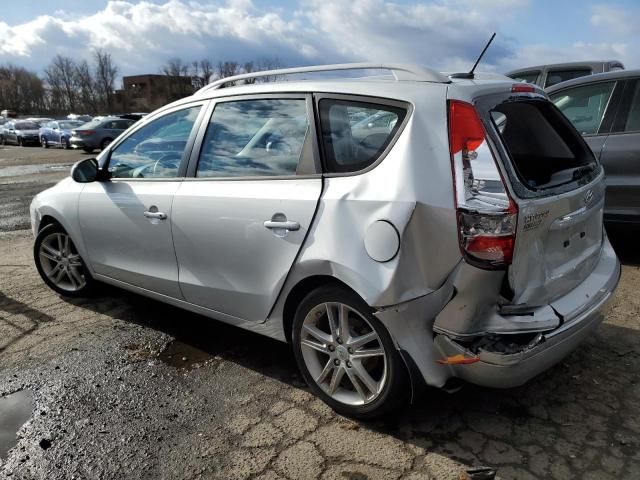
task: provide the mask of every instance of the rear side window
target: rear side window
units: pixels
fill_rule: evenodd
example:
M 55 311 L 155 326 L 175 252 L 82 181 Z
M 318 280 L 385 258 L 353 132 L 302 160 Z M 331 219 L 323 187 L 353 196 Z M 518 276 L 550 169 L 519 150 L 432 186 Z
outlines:
M 596 166 L 595 158 L 585 143 L 568 121 L 551 102 L 537 100 L 519 100 L 500 104 L 491 111 L 491 117 L 509 153 L 513 165 L 522 183 L 532 189 L 550 188 L 573 181 L 593 171 Z
M 563 113 L 580 133 L 584 135 L 597 133 L 605 113 L 606 108 L 615 85 L 615 82 L 604 82 L 590 85 L 584 85 L 564 90 L 550 95 L 552 101 Z
M 371 165 L 377 160 L 394 138 L 407 113 L 406 109 L 392 106 L 371 103 L 337 99 L 322 99 L 319 103 L 319 111 L 326 166 L 327 172 L 355 172 L 363 169 Z
M 590 69 L 575 69 L 573 70 L 565 70 L 549 71 L 546 78 L 545 87 L 547 87 L 569 80 L 581 77 L 592 74 Z

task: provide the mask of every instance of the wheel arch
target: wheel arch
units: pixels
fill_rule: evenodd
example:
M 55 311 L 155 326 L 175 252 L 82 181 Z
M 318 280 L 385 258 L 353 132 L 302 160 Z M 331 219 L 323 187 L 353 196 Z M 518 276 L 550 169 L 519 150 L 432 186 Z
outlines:
M 328 275 L 314 275 L 305 278 L 299 281 L 290 289 L 285 300 L 282 312 L 282 321 L 284 333 L 287 343 L 291 343 L 292 327 L 296 309 L 305 296 L 317 288 L 323 286 L 337 286 L 353 293 L 362 299 L 361 295 L 343 281 L 335 277 Z

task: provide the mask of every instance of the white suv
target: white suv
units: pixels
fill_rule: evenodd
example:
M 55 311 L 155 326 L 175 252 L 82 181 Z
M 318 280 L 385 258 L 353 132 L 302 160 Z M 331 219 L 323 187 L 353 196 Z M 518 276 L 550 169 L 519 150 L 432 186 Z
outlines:
M 114 141 L 98 158 L 76 163 L 71 177 L 35 197 L 31 208 L 36 264 L 46 284 L 63 295 L 85 295 L 100 280 L 222 321 L 291 343 L 300 369 L 312 390 L 339 413 L 366 418 L 385 412 L 423 385 L 443 387 L 453 378 L 493 387 L 517 386 L 559 361 L 601 322 L 603 305 L 618 283 L 620 266 L 602 228 L 604 186 L 602 169 L 578 133 L 539 88 L 496 75 L 459 79 L 417 66 L 353 64 L 254 73 L 222 80 L 149 115 Z M 284 81 L 291 74 L 358 69 L 386 69 L 391 75 L 366 78 Z M 277 82 L 242 84 L 266 76 L 278 78 Z

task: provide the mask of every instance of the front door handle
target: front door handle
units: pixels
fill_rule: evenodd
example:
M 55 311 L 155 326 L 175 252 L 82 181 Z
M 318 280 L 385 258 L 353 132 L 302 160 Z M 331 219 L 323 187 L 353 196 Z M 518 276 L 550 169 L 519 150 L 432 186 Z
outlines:
M 281 229 L 289 231 L 296 231 L 300 229 L 300 223 L 293 221 L 277 221 L 269 220 L 264 222 L 264 226 L 268 229 Z
M 167 214 L 162 212 L 154 211 L 144 211 L 144 213 L 143 213 L 146 218 L 163 220 L 167 218 Z

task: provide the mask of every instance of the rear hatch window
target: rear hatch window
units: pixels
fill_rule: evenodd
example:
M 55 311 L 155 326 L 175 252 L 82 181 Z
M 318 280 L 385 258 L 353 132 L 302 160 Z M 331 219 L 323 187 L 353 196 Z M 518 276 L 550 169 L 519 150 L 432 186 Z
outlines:
M 491 110 L 491 118 L 508 152 L 515 171 L 521 183 L 532 190 L 546 189 L 575 181 L 594 171 L 597 165 L 596 160 L 591 151 L 577 134 L 575 130 L 558 109 L 550 102 L 538 100 L 522 100 L 501 103 Z

